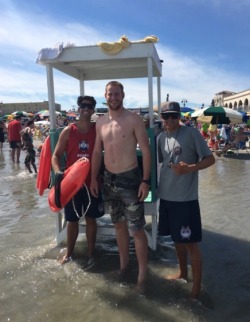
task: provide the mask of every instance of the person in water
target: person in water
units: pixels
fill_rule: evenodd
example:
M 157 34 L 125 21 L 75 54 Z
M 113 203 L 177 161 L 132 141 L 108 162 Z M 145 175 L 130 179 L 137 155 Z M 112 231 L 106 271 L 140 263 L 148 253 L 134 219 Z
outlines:
M 95 123 L 91 122 L 91 117 L 94 113 L 96 104 L 94 97 L 90 96 L 80 96 L 77 101 L 79 116 L 79 120 L 65 127 L 61 133 L 59 139 L 52 156 L 52 166 L 56 176 L 63 176 L 61 160 L 63 155 L 66 154 L 66 168 L 70 167 L 73 164 L 79 159 L 83 157 L 87 158 L 91 161 L 96 135 L 96 128 Z M 94 253 L 95 241 L 96 243 L 97 227 L 96 218 L 100 217 L 104 215 L 104 208 L 100 192 L 97 196 L 89 194 L 90 182 L 90 172 L 86 178 L 85 185 L 87 186 L 82 187 L 72 199 L 64 208 L 65 215 L 65 219 L 67 222 L 67 249 L 66 253 L 60 261 L 63 264 L 72 259 L 75 245 L 79 232 L 79 220 L 85 215 L 86 226 L 87 250 L 87 257 L 85 265 L 85 268 L 89 268 L 95 264 Z M 98 183 L 100 186 L 100 175 L 98 178 Z
M 144 123 L 140 116 L 127 110 L 123 105 L 123 100 L 125 95 L 123 85 L 116 81 L 111 81 L 106 85 L 105 92 L 105 96 L 108 107 L 108 112 L 97 120 L 96 131 L 96 140 L 92 158 L 91 167 L 92 171 L 91 180 L 91 193 L 96 197 L 99 191 L 98 176 L 101 165 L 104 149 L 104 187 L 103 192 L 104 200 L 116 230 L 116 237 L 119 250 L 120 260 L 120 267 L 119 276 L 121 281 L 128 269 L 129 261 L 129 239 L 128 222 L 134 238 L 136 254 L 138 262 L 139 270 L 137 281 L 137 289 L 139 292 L 144 289 L 145 283 L 147 263 L 148 247 L 147 238 L 144 229 L 145 222 L 144 211 L 144 201 L 148 195 L 150 182 L 150 177 L 151 155 L 149 145 L 149 141 Z M 143 166 L 143 177 L 138 166 L 137 153 L 137 142 L 142 152 Z
M 33 167 L 35 173 L 37 173 L 37 168 L 35 162 L 36 153 L 32 141 L 32 139 L 27 131 L 22 136 L 22 149 L 26 151 L 27 152 L 24 163 L 29 172 L 32 173 L 31 166 Z
M 159 161 L 162 165 L 160 173 L 159 190 L 160 201 L 159 216 L 159 236 L 169 236 L 170 234 L 175 246 L 179 264 L 179 271 L 174 275 L 167 276 L 167 279 L 183 279 L 187 280 L 188 275 L 187 258 L 190 256 L 193 281 L 191 297 L 196 299 L 199 295 L 201 290 L 202 266 L 202 257 L 199 245 L 202 239 L 202 233 L 201 218 L 198 197 L 198 172 L 214 164 L 215 159 L 205 140 L 197 129 L 180 125 L 180 106 L 178 102 L 165 102 L 162 108 L 161 113 L 164 129 L 159 138 L 158 145 L 158 153 Z

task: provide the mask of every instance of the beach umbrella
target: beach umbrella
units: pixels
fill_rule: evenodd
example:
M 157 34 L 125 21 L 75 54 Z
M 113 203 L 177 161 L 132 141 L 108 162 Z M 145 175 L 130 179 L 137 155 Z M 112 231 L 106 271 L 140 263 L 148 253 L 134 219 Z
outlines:
M 37 121 L 33 123 L 37 126 L 44 125 L 50 125 L 50 122 L 45 120 L 43 121 Z
M 37 112 L 39 113 L 35 113 L 37 114 L 41 117 L 49 117 L 50 115 L 50 114 L 49 110 L 43 110 L 41 111 Z M 61 116 L 61 113 L 57 111 L 55 111 L 56 116 Z
M 181 106 L 180 111 L 184 113 L 189 112 L 194 112 L 194 109 L 187 107 L 182 107 Z
M 190 117 L 192 114 L 192 112 L 190 111 L 186 112 L 184 112 L 183 115 L 185 117 Z M 181 111 L 181 113 L 182 113 L 182 112 Z
M 231 124 L 229 123 L 237 124 L 242 123 L 242 115 L 237 111 L 233 110 L 233 109 L 220 106 L 212 106 L 205 109 L 202 109 L 193 113 L 191 118 L 198 117 L 197 120 L 200 123 L 222 124 Z
M 242 120 L 245 124 L 247 122 L 249 117 L 248 117 L 246 112 L 244 111 L 238 111 L 241 115 L 242 113 Z
M 212 116 L 211 123 L 214 124 L 231 124 L 229 123 L 237 124 L 242 122 L 242 114 L 237 111 L 230 108 L 223 107 L 221 106 L 212 106 L 204 110 L 204 116 Z
M 59 112 L 61 113 L 61 116 L 66 117 L 67 116 L 67 112 L 63 111 Z
M 17 112 L 10 113 L 14 116 L 29 117 L 29 113 L 28 113 L 24 111 L 15 111 Z
M 204 109 L 199 109 L 194 111 L 191 116 L 192 118 L 196 118 L 202 116 L 204 112 L 207 108 L 202 108 Z
M 7 115 L 9 114 L 5 115 L 4 114 L 3 118 L 8 121 L 13 119 L 15 117 L 11 114 Z

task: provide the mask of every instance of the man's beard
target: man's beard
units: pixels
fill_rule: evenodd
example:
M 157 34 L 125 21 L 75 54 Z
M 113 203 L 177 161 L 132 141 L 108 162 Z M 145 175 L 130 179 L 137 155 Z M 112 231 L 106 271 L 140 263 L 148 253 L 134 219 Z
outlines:
M 114 111 L 121 109 L 123 106 L 122 102 L 120 102 L 120 103 L 115 105 L 111 104 L 110 105 L 108 104 L 109 109 L 110 109 Z

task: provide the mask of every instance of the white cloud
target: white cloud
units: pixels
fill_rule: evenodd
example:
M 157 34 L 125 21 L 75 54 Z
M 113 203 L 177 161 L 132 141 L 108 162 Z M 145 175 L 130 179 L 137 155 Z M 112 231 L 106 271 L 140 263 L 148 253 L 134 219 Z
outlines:
M 72 43 L 78 46 L 95 44 L 99 41 L 112 39 L 117 40 L 122 36 L 108 30 L 97 30 L 91 26 L 78 23 L 59 24 L 50 17 L 38 12 L 22 12 L 12 7 L 6 7 L 7 0 L 1 14 L 0 39 L 1 50 L 0 55 L 0 84 L 1 92 L 0 101 L 6 102 L 14 102 L 47 100 L 47 89 L 45 68 L 35 63 L 36 57 L 40 49 L 54 46 L 57 42 Z M 160 59 L 164 59 L 161 91 L 163 101 L 166 97 L 166 93 L 170 95 L 170 99 L 180 101 L 184 98 L 198 106 L 203 103 L 209 105 L 215 93 L 222 90 L 240 91 L 245 89 L 245 84 L 250 84 L 250 78 L 231 74 L 207 63 L 203 58 L 182 56 L 177 51 L 161 43 L 156 44 Z M 65 108 L 69 108 L 74 105 L 79 92 L 79 86 L 77 81 L 58 73 L 55 77 L 55 95 L 56 102 L 61 104 Z M 124 104 L 129 107 L 148 106 L 147 81 L 131 79 L 124 81 L 126 95 Z M 106 81 L 86 83 L 86 92 L 97 97 L 99 104 L 104 100 L 103 94 Z M 156 103 L 156 93 L 154 93 L 154 103 Z

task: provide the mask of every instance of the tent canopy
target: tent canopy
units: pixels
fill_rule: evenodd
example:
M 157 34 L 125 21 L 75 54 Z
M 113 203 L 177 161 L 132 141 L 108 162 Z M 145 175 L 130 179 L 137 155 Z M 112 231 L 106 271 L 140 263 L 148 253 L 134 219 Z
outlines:
M 84 82 L 94 80 L 102 80 L 134 78 L 148 78 L 148 93 L 150 117 L 150 126 L 153 126 L 153 77 L 157 77 L 157 92 L 158 106 L 160 106 L 160 79 L 162 72 L 162 61 L 159 59 L 158 54 L 153 43 L 132 43 L 129 47 L 124 49 L 116 55 L 111 55 L 106 53 L 98 45 L 92 46 L 70 47 L 65 48 L 55 57 L 51 58 L 49 48 L 41 49 L 37 62 L 46 66 L 47 73 L 49 108 L 52 113 L 55 109 L 53 68 L 79 80 L 80 84 L 80 95 L 84 95 Z M 55 127 L 55 119 L 51 112 L 51 127 Z
M 47 59 L 45 54 L 44 58 L 38 62 L 45 65 L 49 64 L 54 68 L 79 80 L 97 80 L 114 79 L 139 78 L 148 77 L 148 59 L 152 57 L 152 76 L 161 76 L 161 63 L 156 50 L 154 44 L 150 43 L 141 43 L 139 44 L 133 44 L 116 55 L 110 55 L 102 51 L 99 46 L 92 46 L 70 47 L 65 48 L 59 56 L 54 59 Z

